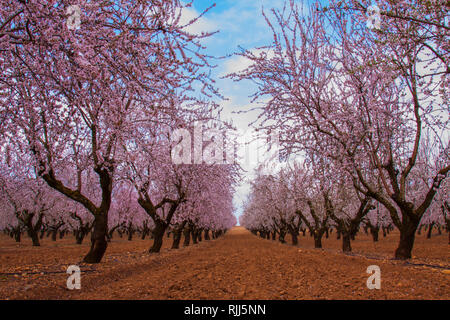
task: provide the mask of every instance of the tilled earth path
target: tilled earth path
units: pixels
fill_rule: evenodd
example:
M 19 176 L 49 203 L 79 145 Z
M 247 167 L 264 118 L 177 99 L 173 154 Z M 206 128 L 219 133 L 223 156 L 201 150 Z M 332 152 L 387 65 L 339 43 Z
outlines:
M 450 299 L 450 275 L 438 269 L 421 266 L 406 266 L 403 262 L 388 259 L 374 260 L 363 257 L 346 255 L 317 249 L 304 249 L 257 237 L 241 227 L 235 227 L 224 236 L 215 240 L 203 241 L 197 245 L 163 252 L 155 255 L 142 254 L 128 262 L 111 266 L 99 264 L 98 266 L 82 265 L 81 290 L 67 290 L 66 285 L 67 274 L 51 275 L 51 281 L 39 284 L 39 282 L 25 290 L 20 290 L 0 298 L 39 299 Z M 381 289 L 368 289 L 366 283 L 369 275 L 366 271 L 369 265 L 378 265 L 381 270 Z M 91 268 L 96 268 L 96 272 L 82 272 Z

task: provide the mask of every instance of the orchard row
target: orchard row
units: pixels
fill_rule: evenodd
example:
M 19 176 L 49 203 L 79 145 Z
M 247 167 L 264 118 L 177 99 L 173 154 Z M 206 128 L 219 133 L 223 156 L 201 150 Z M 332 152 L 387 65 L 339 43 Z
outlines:
M 449 173 L 450 109 L 449 104 L 450 64 L 448 10 L 445 1 L 377 1 L 380 21 L 376 28 L 367 28 L 367 11 L 370 4 L 366 1 L 347 0 L 343 1 L 331 1 L 327 8 L 318 3 L 311 7 L 292 0 L 282 11 L 274 10 L 266 16 L 266 21 L 273 34 L 273 42 L 259 50 L 244 50 L 240 56 L 250 61 L 247 68 L 229 76 L 238 81 L 249 80 L 259 84 L 253 98 L 262 105 L 261 126 L 268 130 L 278 130 L 284 163 L 279 173 L 265 174 L 257 173 L 240 223 L 249 229 L 261 233 L 278 232 L 282 238 L 288 229 L 294 240 L 299 230 L 308 228 L 315 237 L 316 247 L 320 247 L 322 235 L 330 227 L 335 227 L 342 236 L 344 251 L 351 251 L 351 240 L 360 227 L 368 226 L 375 230 L 379 227 L 399 229 L 400 237 L 395 257 L 401 259 L 410 259 L 416 233 L 420 226 L 437 224 L 449 228 Z
M 351 241 L 355 240 L 358 233 L 370 234 L 374 242 L 379 241 L 380 230 L 384 237 L 396 228 L 386 208 L 369 197 L 359 197 L 350 181 L 342 181 L 329 184 L 326 189 L 322 187 L 328 178 L 323 176 L 321 181 L 317 175 L 308 175 L 296 166 L 282 169 L 279 174 L 270 176 L 264 175 L 258 176 L 252 184 L 250 196 L 244 208 L 244 212 L 239 222 L 254 234 L 266 239 L 278 240 L 286 244 L 285 236 L 289 234 L 293 245 L 297 245 L 299 235 L 305 236 L 307 231 L 314 240 L 315 248 L 322 248 L 322 237 L 328 238 L 335 229 L 338 240 L 342 239 L 342 252 L 352 252 Z M 426 230 L 426 236 L 429 240 L 434 229 L 440 234 L 447 230 L 450 245 L 450 217 L 447 199 L 440 192 L 422 218 L 415 234 L 421 234 L 422 230 Z
M 235 224 L 232 201 L 237 171 L 236 165 L 174 164 L 170 155 L 176 142 L 170 137 L 175 130 L 181 128 L 193 130 L 192 121 L 201 121 L 207 126 L 219 129 L 227 126 L 218 119 L 218 107 L 213 98 L 221 98 L 210 77 L 212 65 L 202 43 L 211 33 L 192 34 L 187 31 L 198 19 L 185 23 L 181 14 L 191 5 L 177 0 L 139 1 L 126 0 L 114 2 L 77 1 L 77 22 L 74 26 L 68 1 L 52 0 L 48 1 L 2 1 L 0 12 L 0 227 L 18 238 L 25 229 L 37 246 L 42 232 L 63 230 L 74 233 L 79 244 L 90 231 L 91 247 L 83 261 L 96 264 L 101 261 L 113 232 L 141 230 L 143 235 L 151 234 L 154 240 L 149 252 L 159 252 L 164 234 L 169 229 L 176 235 L 186 229 L 196 235 L 203 230 L 210 230 L 215 237 Z

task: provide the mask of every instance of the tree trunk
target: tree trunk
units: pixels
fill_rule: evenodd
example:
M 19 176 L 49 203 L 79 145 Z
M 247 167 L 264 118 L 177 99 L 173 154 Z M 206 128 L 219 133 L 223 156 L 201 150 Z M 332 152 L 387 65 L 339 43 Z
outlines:
M 173 238 L 172 249 L 178 249 L 181 239 L 183 230 L 186 224 L 186 221 L 184 222 L 176 228 L 174 229 L 173 234 Z
M 415 236 L 419 221 L 417 219 L 413 220 L 407 214 L 402 212 L 402 224 L 400 230 L 400 241 L 398 247 L 395 252 L 395 258 L 405 260 L 411 258 L 412 249 L 414 244 Z
M 182 233 L 181 228 L 173 231 L 173 236 L 172 249 L 178 249 L 179 247 L 180 242 Z
M 197 244 L 198 243 L 197 238 L 197 233 L 195 229 L 194 228 L 190 228 L 192 229 L 191 232 L 191 233 L 193 244 Z
M 52 240 L 52 241 L 56 241 L 57 239 L 57 230 L 53 230 L 52 233 L 52 238 L 51 236 Z
M 342 248 L 343 252 L 350 252 L 352 251 L 351 244 L 351 237 L 349 233 L 347 232 L 343 232 L 342 235 Z
M 286 243 L 285 239 L 286 231 L 284 230 L 280 230 L 279 235 L 279 241 L 282 243 Z
M 189 246 L 190 242 L 190 238 L 191 232 L 189 227 L 185 227 L 183 231 L 184 237 L 184 241 L 183 246 Z
M 450 246 L 450 219 L 446 219 L 445 221 L 446 223 L 446 227 L 448 235 L 448 243 Z
M 421 224 L 418 229 L 417 232 L 418 235 L 421 235 L 421 229 L 423 228 L 423 224 Z
M 313 231 L 314 241 L 314 248 L 322 248 L 322 237 L 324 233 L 324 230 L 315 230 Z
M 296 246 L 298 244 L 298 240 L 297 233 L 294 231 L 291 232 L 292 241 L 292 245 Z
M 162 246 L 163 242 L 164 233 L 166 228 L 165 228 L 163 223 L 159 221 L 156 221 L 154 231 L 153 229 L 154 241 L 152 246 L 149 250 L 149 253 L 159 253 Z
M 372 236 L 374 242 L 378 242 L 379 236 L 379 227 L 370 227 L 370 232 Z
M 204 232 L 204 240 L 210 240 L 209 231 L 207 228 Z
M 21 233 L 20 231 L 16 231 L 15 233 L 14 231 L 14 238 L 16 242 L 21 242 Z M 450 239 L 449 242 L 450 244 Z
M 392 230 L 390 226 L 386 229 L 388 235 L 389 233 L 390 235 L 390 233 Z
M 315 248 L 322 248 L 322 244 L 321 240 L 323 235 L 323 231 L 319 231 L 315 230 L 314 233 L 314 240 Z
M 30 225 L 31 226 L 27 227 L 27 232 L 32 241 L 32 245 L 35 246 L 40 246 L 39 238 L 38 234 L 34 228 Z M 31 222 L 29 223 L 31 224 Z
M 429 239 L 431 238 L 433 226 L 434 226 L 434 223 L 431 223 L 428 228 L 427 237 L 425 238 Z
M 106 212 L 95 215 L 94 220 L 93 230 L 91 234 L 91 245 L 90 250 L 86 256 L 84 257 L 83 261 L 87 263 L 98 263 L 102 260 L 103 256 L 106 251 L 107 247 L 107 242 L 106 238 L 107 232 L 107 212 Z
M 76 244 L 77 244 L 81 245 L 85 236 L 85 235 L 83 231 L 77 231 L 75 236 L 76 240 Z

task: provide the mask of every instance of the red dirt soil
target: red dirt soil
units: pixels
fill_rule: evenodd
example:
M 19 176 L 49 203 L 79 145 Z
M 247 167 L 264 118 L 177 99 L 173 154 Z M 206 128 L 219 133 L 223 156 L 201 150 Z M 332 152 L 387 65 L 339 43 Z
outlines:
M 352 244 L 354 256 L 340 253 L 341 242 L 334 233 L 323 239 L 323 249 L 314 249 L 312 239 L 309 235 L 299 237 L 299 245 L 282 244 L 277 241 L 261 239 L 241 227 L 235 227 L 219 239 L 206 241 L 176 250 L 169 250 L 172 240 L 165 237 L 162 251 L 158 254 L 147 254 L 152 241 L 138 239 L 131 241 L 118 238 L 113 239 L 102 262 L 98 264 L 84 264 L 79 262 L 90 246 L 87 240 L 83 245 L 74 245 L 74 239 L 70 237 L 54 242 L 44 238 L 41 247 L 31 247 L 31 241 L 25 237 L 20 245 L 5 236 L 0 236 L 0 299 L 226 299 L 450 299 L 450 253 L 447 234 L 435 235 L 430 239 L 426 239 L 424 234 L 417 236 L 412 259 L 407 262 L 391 259 L 398 241 L 398 233 L 391 233 L 385 239 L 380 232 L 380 242 L 374 243 L 368 235 L 360 234 Z M 81 269 L 81 290 L 68 290 L 65 284 L 69 275 L 65 273 L 68 266 L 76 263 Z M 369 276 L 366 272 L 368 265 L 378 265 L 381 270 L 381 289 L 367 289 L 366 282 Z

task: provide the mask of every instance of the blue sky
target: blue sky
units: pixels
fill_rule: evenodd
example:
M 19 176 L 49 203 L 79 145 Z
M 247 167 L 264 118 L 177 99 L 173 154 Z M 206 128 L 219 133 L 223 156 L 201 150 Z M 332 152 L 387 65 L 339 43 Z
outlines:
M 210 9 L 201 20 L 191 27 L 191 32 L 212 31 L 220 31 L 204 42 L 208 53 L 217 57 L 230 55 L 239 51 L 239 47 L 250 49 L 270 44 L 272 40 L 272 34 L 261 13 L 263 8 L 267 14 L 271 8 L 282 8 L 285 0 L 220 0 L 216 1 L 206 0 L 194 0 L 193 7 L 184 12 L 185 17 L 188 21 L 216 2 L 216 6 Z M 213 70 L 213 74 L 221 93 L 228 100 L 220 102 L 223 108 L 222 116 L 223 120 L 232 120 L 233 124 L 240 130 L 246 131 L 250 123 L 256 119 L 257 113 L 253 112 L 236 115 L 232 112 L 248 110 L 252 107 L 249 96 L 255 91 L 254 85 L 248 81 L 236 83 L 228 79 L 220 79 L 224 75 L 245 68 L 246 60 L 237 56 L 232 56 L 217 61 L 218 67 Z M 242 210 L 242 202 L 249 193 L 249 185 L 248 181 L 251 177 L 252 166 L 243 166 L 248 172 L 244 177 L 244 179 L 237 189 L 234 199 L 234 204 L 237 210 L 235 215 L 239 216 Z

